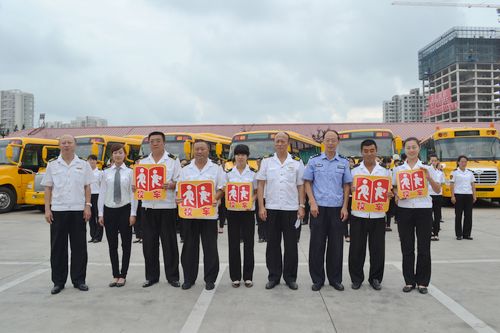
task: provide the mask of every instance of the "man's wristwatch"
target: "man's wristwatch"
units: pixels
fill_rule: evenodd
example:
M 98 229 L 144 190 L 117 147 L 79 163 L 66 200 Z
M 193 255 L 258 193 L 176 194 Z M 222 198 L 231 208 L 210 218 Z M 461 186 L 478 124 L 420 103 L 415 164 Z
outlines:
M 305 208 L 305 204 L 299 204 L 300 209 L 301 208 Z
M 92 204 L 90 202 L 86 202 L 85 205 L 87 206 L 92 207 Z

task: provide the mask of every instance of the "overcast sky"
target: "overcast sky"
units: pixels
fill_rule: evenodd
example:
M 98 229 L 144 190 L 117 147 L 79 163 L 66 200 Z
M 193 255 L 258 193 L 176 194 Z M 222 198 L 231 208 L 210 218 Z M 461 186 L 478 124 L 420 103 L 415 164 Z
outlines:
M 420 86 L 417 73 L 417 51 L 453 26 L 498 26 L 495 9 L 391 6 L 391 1 L 379 0 L 348 1 L 344 0 L 121 0 L 92 0 L 78 1 L 56 0 L 0 0 L 0 90 L 19 89 L 35 94 L 35 114 L 45 113 L 47 121 L 68 121 L 78 116 L 92 115 L 108 119 L 110 125 L 133 125 L 213 123 L 318 122 L 382 122 L 382 101 Z

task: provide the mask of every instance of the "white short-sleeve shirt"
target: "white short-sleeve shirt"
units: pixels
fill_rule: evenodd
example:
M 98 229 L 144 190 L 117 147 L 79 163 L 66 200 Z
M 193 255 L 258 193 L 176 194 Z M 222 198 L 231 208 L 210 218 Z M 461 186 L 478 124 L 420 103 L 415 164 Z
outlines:
M 151 152 L 149 156 L 139 161 L 139 164 L 164 164 L 166 167 L 166 179 L 164 183 L 169 183 L 170 181 L 177 182 L 179 178 L 181 167 L 179 159 L 165 151 L 163 155 L 157 163 L 154 159 Z M 166 198 L 163 200 L 142 200 L 142 208 L 155 209 L 176 209 L 175 194 L 175 189 L 167 189 Z
M 231 182 L 237 182 L 252 183 L 253 190 L 256 191 L 257 187 L 256 172 L 247 165 L 246 166 L 242 173 L 241 173 L 237 170 L 236 166 L 226 172 L 226 183 Z M 255 210 L 255 202 L 254 200 L 251 210 Z
M 223 190 L 226 183 L 226 177 L 222 167 L 208 160 L 204 167 L 200 170 L 196 165 L 194 159 L 189 164 L 182 168 L 179 177 L 179 181 L 203 181 L 210 180 L 214 182 L 215 186 L 215 191 L 219 190 Z M 217 212 L 216 215 L 208 218 L 209 219 L 215 219 L 219 218 Z
M 451 173 L 451 177 L 450 182 L 454 184 L 454 194 L 473 194 L 472 184 L 476 181 L 475 177 L 472 171 L 468 169 L 466 169 L 463 171 L 458 168 Z
M 405 208 L 432 208 L 432 199 L 429 194 L 424 197 L 409 199 L 398 199 L 398 204 L 397 202 L 398 207 Z M 393 186 L 397 185 L 396 176 L 398 171 L 407 170 L 414 170 L 424 168 L 428 170 L 431 178 L 436 182 L 440 182 L 436 175 L 432 166 L 424 165 L 419 159 L 413 168 L 410 167 L 407 162 L 400 166 L 394 168 L 393 173 Z M 429 189 L 431 187 L 429 183 L 428 185 Z
M 445 184 L 445 178 L 444 174 L 441 170 L 435 169 L 433 166 L 433 170 L 435 171 L 438 182 L 441 186 L 439 193 L 437 193 L 433 190 L 431 186 L 430 185 L 428 190 L 431 196 L 442 195 L 442 185 Z
M 93 171 L 89 164 L 75 155 L 69 165 L 64 161 L 61 155 L 56 159 L 48 163 L 46 171 L 41 183 L 41 186 L 52 187 L 51 210 L 56 211 L 83 211 L 85 207 L 85 186 L 94 183 Z
M 93 171 L 94 181 L 90 186 L 91 186 L 91 194 L 99 194 L 100 185 L 102 176 L 103 175 L 103 171 L 98 169 L 99 168 L 95 168 Z
M 266 181 L 265 192 L 265 196 L 266 200 L 265 205 L 266 209 L 293 211 L 298 210 L 299 206 L 299 198 L 297 186 L 303 185 L 304 164 L 300 159 L 294 158 L 289 154 L 283 164 L 280 161 L 275 152 L 272 156 L 263 159 L 259 170 L 255 179 Z
M 378 176 L 387 177 L 391 177 L 391 171 L 377 164 L 375 166 L 371 173 L 369 171 L 364 164 L 364 162 L 361 162 L 360 165 L 352 169 L 351 173 L 353 177 L 357 175 Z M 353 210 L 350 213 L 354 216 L 362 218 L 367 218 L 371 219 L 384 218 L 386 213 L 376 212 L 371 212 L 371 213 Z

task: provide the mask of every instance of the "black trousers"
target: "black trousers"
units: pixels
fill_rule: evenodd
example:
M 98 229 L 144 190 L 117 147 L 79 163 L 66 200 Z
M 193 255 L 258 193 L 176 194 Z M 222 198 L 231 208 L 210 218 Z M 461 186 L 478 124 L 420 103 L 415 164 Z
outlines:
M 368 281 L 371 282 L 375 279 L 381 282 L 383 278 L 385 259 L 385 218 L 379 218 L 373 219 L 351 216 L 350 222 L 351 238 L 349 250 L 349 270 L 352 283 L 360 283 L 364 281 L 364 273 L 363 269 L 365 261 L 367 240 L 368 244 L 370 257 L 370 267 Z
M 243 280 L 253 280 L 254 262 L 254 248 L 255 226 L 255 213 L 252 211 L 233 211 L 227 210 L 228 228 L 229 260 L 229 268 L 231 281 L 240 281 L 242 277 L 241 266 L 240 239 L 243 239 L 244 258 L 243 263 Z
M 396 207 L 394 198 L 393 197 L 390 201 L 389 205 L 389 209 L 386 213 L 386 226 L 389 227 L 390 227 L 391 221 L 391 219 L 395 214 Z
M 350 237 L 349 226 L 350 226 L 351 218 L 351 210 L 352 202 L 352 198 L 350 195 L 348 203 L 348 218 L 344 223 L 344 237 Z
M 432 208 L 402 208 L 398 207 L 398 230 L 400 239 L 402 255 L 402 266 L 404 279 L 407 285 L 413 285 L 417 284 L 423 286 L 428 286 L 431 275 L 431 265 L 430 238 L 432 226 Z M 417 261 L 415 270 L 415 234 L 417 239 Z
M 132 228 L 129 224 L 130 210 L 130 204 L 117 208 L 111 208 L 104 206 L 104 210 L 103 214 L 107 240 L 108 242 L 109 252 L 112 268 L 112 273 L 114 278 L 126 278 L 130 260 L 132 240 Z M 122 267 L 120 271 L 118 251 L 118 235 L 120 233 L 122 249 Z
M 282 275 L 286 283 L 295 282 L 297 278 L 298 262 L 297 229 L 294 227 L 297 220 L 297 211 L 272 210 L 268 208 L 266 221 L 267 227 L 267 232 L 266 263 L 268 270 L 268 280 L 279 282 Z M 281 241 L 282 234 L 284 245 L 284 255 L 282 260 Z
M 472 225 L 473 194 L 455 194 L 456 201 L 455 206 L 455 229 L 456 237 L 470 237 L 471 233 Z M 462 215 L 464 215 L 463 224 L 462 223 Z
M 160 275 L 160 271 L 159 248 L 161 239 L 165 273 L 167 281 L 172 282 L 179 281 L 179 255 L 177 243 L 176 224 L 176 209 L 144 209 L 143 230 L 143 252 L 145 260 L 145 279 L 151 281 L 159 281 Z
M 181 261 L 183 269 L 185 282 L 194 284 L 197 278 L 199 265 L 200 241 L 201 240 L 204 255 L 203 259 L 204 267 L 204 280 L 206 283 L 210 282 L 215 283 L 219 270 L 219 259 L 217 245 L 217 241 L 218 231 L 217 220 L 187 219 L 181 219 L 184 226 L 184 240 L 181 257 Z
M 442 218 L 442 214 L 441 210 L 442 204 L 442 195 L 431 195 L 433 207 L 432 206 L 433 216 L 433 220 L 432 233 L 435 237 L 439 235 L 440 227 L 440 222 Z
M 71 260 L 70 276 L 73 284 L 78 284 L 85 283 L 86 278 L 87 256 L 86 223 L 83 218 L 83 211 L 53 211 L 53 221 L 50 227 L 51 251 L 51 256 L 52 280 L 55 285 L 64 286 L 66 282 L 68 274 L 68 236 L 69 238 L 71 253 Z
M 225 199 L 223 196 L 221 199 L 221 203 L 218 207 L 218 213 L 219 227 L 222 228 L 223 228 L 226 223 L 227 210 L 225 204 Z
M 345 226 L 340 217 L 341 207 L 325 207 L 319 206 L 319 215 L 316 217 L 311 216 L 310 225 L 311 229 L 309 253 L 309 270 L 311 278 L 314 284 L 319 284 L 323 285 L 325 281 L 325 249 L 326 251 L 326 273 L 330 283 L 342 283 L 343 247 Z
M 91 212 L 91 217 L 89 221 L 90 232 L 91 240 L 96 240 L 101 241 L 103 236 L 103 228 L 98 222 L 98 198 L 99 194 L 92 194 L 91 197 L 91 205 L 92 203 Z
M 257 226 L 258 232 L 258 236 L 260 240 L 267 240 L 267 223 L 260 218 L 258 213 L 259 211 L 259 205 L 257 200 L 255 201 L 256 207 L 256 211 L 255 209 L 256 215 Z
M 143 237 L 143 230 L 142 226 L 145 213 L 144 208 L 142 208 L 142 202 L 140 199 L 138 202 L 136 221 L 136 222 L 133 227 L 136 239 L 142 239 Z

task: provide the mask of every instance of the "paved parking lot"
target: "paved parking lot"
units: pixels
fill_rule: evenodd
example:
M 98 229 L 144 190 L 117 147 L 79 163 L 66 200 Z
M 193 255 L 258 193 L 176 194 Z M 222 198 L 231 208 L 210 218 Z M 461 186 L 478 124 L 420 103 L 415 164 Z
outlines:
M 59 295 L 50 296 L 49 228 L 39 211 L 25 210 L 0 215 L 0 331 L 5 332 L 219 332 L 437 332 L 500 332 L 500 208 L 486 205 L 474 209 L 473 241 L 455 241 L 453 227 L 453 211 L 449 208 L 443 209 L 444 221 L 440 241 L 432 243 L 433 272 L 428 296 L 415 292 L 405 294 L 400 290 L 404 284 L 401 271 L 401 256 L 396 229 L 386 235 L 386 265 L 382 291 L 375 291 L 365 282 L 359 291 L 351 290 L 347 264 L 348 243 L 344 250 L 344 292 L 339 292 L 328 286 L 317 292 L 312 292 L 307 263 L 309 236 L 308 227 L 304 228 L 299 247 L 299 290 L 292 291 L 282 284 L 273 290 L 266 290 L 265 244 L 255 243 L 256 263 L 253 288 L 231 288 L 227 265 L 227 239 L 225 233 L 219 238 L 220 274 L 214 291 L 205 291 L 201 271 L 196 284 L 191 290 L 185 291 L 167 284 L 162 274 L 162 282 L 146 290 L 141 287 L 144 277 L 144 264 L 141 245 L 134 243 L 127 284 L 124 288 L 108 288 L 111 272 L 106 242 L 88 245 L 89 263 L 87 273 L 88 292 L 76 291 L 69 282 Z

